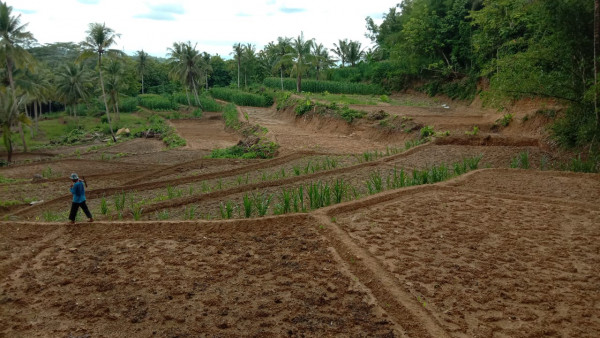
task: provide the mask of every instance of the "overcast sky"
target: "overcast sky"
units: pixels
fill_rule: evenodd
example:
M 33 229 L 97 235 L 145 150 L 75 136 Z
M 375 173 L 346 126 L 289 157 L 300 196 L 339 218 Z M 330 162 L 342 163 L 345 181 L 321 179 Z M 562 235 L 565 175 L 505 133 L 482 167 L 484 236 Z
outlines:
M 363 47 L 370 47 L 370 41 L 364 36 L 367 31 L 365 19 L 368 15 L 380 24 L 382 15 L 402 0 L 372 0 L 360 1 L 338 0 L 211 0 L 52 0 L 6 0 L 7 4 L 13 7 L 13 14 L 21 14 L 21 23 L 28 23 L 27 28 L 41 44 L 56 42 L 79 42 L 84 40 L 89 23 L 96 22 L 104 23 L 121 35 L 115 48 L 123 50 L 130 55 L 142 49 L 152 55 L 164 57 L 172 43 L 190 41 L 197 44 L 198 50 L 212 54 L 218 54 L 225 58 L 231 58 L 232 45 L 238 42 L 255 44 L 257 52 L 270 41 L 276 41 L 278 36 L 297 37 L 302 30 L 306 39 L 314 39 L 329 49 L 340 39 L 360 40 Z

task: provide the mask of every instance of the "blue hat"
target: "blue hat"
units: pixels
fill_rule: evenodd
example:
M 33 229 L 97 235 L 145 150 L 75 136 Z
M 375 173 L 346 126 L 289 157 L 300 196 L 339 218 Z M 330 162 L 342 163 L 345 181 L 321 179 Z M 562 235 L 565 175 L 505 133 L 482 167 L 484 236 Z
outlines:
M 77 174 L 76 173 L 72 173 L 70 176 L 70 179 L 74 180 L 78 180 L 79 178 Z

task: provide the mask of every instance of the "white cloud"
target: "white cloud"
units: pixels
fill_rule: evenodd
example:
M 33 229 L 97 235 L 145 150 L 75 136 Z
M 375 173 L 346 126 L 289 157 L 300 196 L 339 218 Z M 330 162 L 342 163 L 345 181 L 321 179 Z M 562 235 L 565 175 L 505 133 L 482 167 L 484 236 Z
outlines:
M 366 32 L 365 17 L 370 16 L 377 20 L 400 0 L 373 0 L 360 2 L 311 0 L 298 1 L 286 0 L 222 0 L 213 2 L 186 0 L 177 1 L 135 0 L 18 0 L 18 7 L 22 23 L 29 23 L 28 29 L 40 43 L 63 42 L 67 41 L 78 42 L 84 40 L 88 24 L 94 22 L 104 23 L 121 35 L 116 47 L 130 53 L 143 49 L 152 55 L 164 56 L 173 42 L 186 41 L 197 43 L 199 50 L 229 58 L 234 42 L 253 43 L 259 50 L 270 41 L 276 41 L 278 36 L 297 37 L 302 30 L 306 38 L 314 38 L 328 48 L 332 48 L 334 42 L 345 38 L 361 41 L 365 48 L 370 42 L 363 36 Z M 8 6 L 16 6 L 8 0 Z

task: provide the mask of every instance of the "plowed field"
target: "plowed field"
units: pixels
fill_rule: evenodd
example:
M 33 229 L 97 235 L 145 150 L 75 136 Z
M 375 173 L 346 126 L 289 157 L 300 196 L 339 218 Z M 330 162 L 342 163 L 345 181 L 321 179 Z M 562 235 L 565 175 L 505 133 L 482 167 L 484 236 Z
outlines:
M 527 123 L 517 120 L 506 130 L 475 136 L 464 135 L 474 123 L 491 124 L 503 115 L 470 107 L 375 107 L 368 110 L 385 110 L 453 133 L 407 150 L 404 143 L 416 135 L 381 133 L 374 122 L 349 124 L 332 118 L 297 119 L 271 109 L 240 107 L 252 122 L 268 128 L 267 137 L 282 145 L 278 156 L 269 160 L 205 159 L 211 149 L 236 144 L 240 137 L 226 130 L 219 116 L 211 113 L 198 120 L 173 121 L 174 128 L 189 142 L 186 148 L 166 151 L 158 140 L 138 139 L 98 149 L 71 148 L 14 157 L 32 161 L 0 169 L 1 176 L 18 180 L 0 185 L 0 199 L 16 203 L 4 203 L 0 225 L 0 337 L 240 336 L 481 337 L 598 337 L 600 331 L 600 175 L 556 171 L 562 155 L 546 147 Z M 85 177 L 89 187 L 85 195 L 96 222 L 66 224 L 70 201 L 68 174 L 74 171 Z M 529 169 L 510 169 L 516 163 Z

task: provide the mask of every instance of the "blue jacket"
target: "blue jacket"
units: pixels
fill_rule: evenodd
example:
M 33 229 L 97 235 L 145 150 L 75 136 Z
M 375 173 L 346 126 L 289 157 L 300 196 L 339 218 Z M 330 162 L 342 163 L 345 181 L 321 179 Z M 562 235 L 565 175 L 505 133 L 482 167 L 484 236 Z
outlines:
M 70 189 L 70 190 L 73 195 L 73 202 L 77 203 L 81 203 L 85 201 L 86 200 L 84 187 L 84 183 L 81 181 L 77 181 Z

